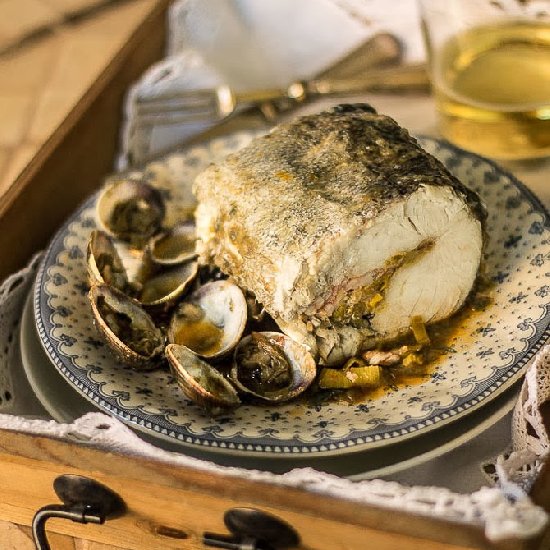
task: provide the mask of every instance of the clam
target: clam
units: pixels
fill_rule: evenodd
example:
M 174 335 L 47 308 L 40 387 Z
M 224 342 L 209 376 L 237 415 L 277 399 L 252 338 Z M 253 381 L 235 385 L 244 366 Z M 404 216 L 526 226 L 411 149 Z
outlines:
M 189 399 L 209 409 L 213 412 L 218 408 L 227 408 L 236 407 L 241 403 L 236 391 L 231 384 L 220 372 L 200 358 L 186 346 L 175 344 L 168 344 L 165 350 L 165 354 L 180 388 Z
M 104 231 L 94 230 L 91 234 L 87 248 L 87 267 L 90 286 L 97 284 L 107 284 L 122 291 L 126 291 L 128 284 L 128 279 L 126 271 L 119 255 L 111 238 Z
M 235 349 L 233 365 L 230 372 L 230 379 L 238 390 L 266 401 L 279 402 L 290 400 L 304 391 L 314 381 L 316 374 L 316 365 L 312 356 L 305 347 L 284 334 L 277 332 L 254 332 L 242 340 Z
M 247 319 L 247 305 L 242 291 L 238 286 L 227 280 L 219 280 L 203 285 L 180 304 L 172 317 L 168 331 L 168 339 L 170 343 L 180 344 L 189 348 L 199 356 L 209 358 L 219 357 L 231 351 L 237 344 L 242 335 Z
M 97 217 L 103 229 L 112 236 L 128 242 L 134 247 L 140 248 L 144 246 L 148 239 L 160 229 L 165 213 L 165 205 L 161 192 L 141 180 L 128 178 L 115 180 L 103 189 L 97 203 Z
M 156 364 L 156 360 L 164 349 L 164 337 L 160 329 L 156 327 L 153 321 L 137 301 L 129 297 L 120 291 L 107 285 L 94 285 L 90 290 L 89 297 L 96 326 L 110 348 L 120 357 L 122 361 L 136 369 L 143 370 L 153 368 Z
M 139 300 L 141 304 L 147 307 L 168 306 L 172 304 L 180 298 L 186 291 L 191 283 L 195 279 L 198 270 L 198 266 L 197 262 L 190 262 L 170 268 L 150 277 L 143 281 Z
M 170 266 L 175 265 L 192 260 L 197 256 L 196 245 L 196 232 L 194 222 L 185 222 L 179 224 L 168 230 L 152 237 L 147 246 L 147 253 L 149 258 L 152 263 L 163 266 Z

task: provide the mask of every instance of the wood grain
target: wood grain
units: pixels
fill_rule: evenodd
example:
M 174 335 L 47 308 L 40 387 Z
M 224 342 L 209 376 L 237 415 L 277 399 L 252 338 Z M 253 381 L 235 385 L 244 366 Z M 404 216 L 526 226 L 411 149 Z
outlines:
M 12 157 L 19 157 L 0 170 L 0 194 L 8 188 L 23 168 L 61 123 L 125 43 L 156 2 L 149 0 L 132 0 L 114 5 L 78 22 L 66 22 L 37 39 L 28 42 L 0 56 L 0 72 L 2 79 L 0 90 L 0 117 L 3 122 L 0 126 L 0 150 Z M 62 16 L 71 9 L 67 6 L 54 6 L 43 0 L 19 0 L 14 4 L 15 18 L 7 19 L 8 14 L 3 14 L 11 3 L 4 0 L 0 2 L 0 36 L 2 32 L 2 21 L 10 21 L 10 28 L 18 29 L 28 17 L 36 19 L 40 12 L 33 8 L 37 6 L 60 12 Z M 32 149 L 34 153 L 21 165 L 22 155 L 18 154 L 21 148 Z M 82 2 L 69 0 L 75 10 L 86 9 Z M 94 1 L 89 4 L 88 8 L 101 2 Z
M 32 537 L 31 527 L 24 526 L 0 520 L 0 540 L 2 543 L 1 550 L 36 550 Z M 48 541 L 54 550 L 128 550 L 127 548 L 117 547 L 110 545 L 84 540 L 77 540 L 72 537 L 55 533 L 49 533 Z
M 0 3 L 0 51 L 16 43 L 24 37 L 31 34 L 60 22 L 62 19 L 62 14 L 43 1 L 39 0 L 3 0 Z
M 177 468 L 161 463 L 110 453 L 80 445 L 2 430 L 0 434 L 0 483 L 4 497 L 0 503 L 0 518 L 28 526 L 37 507 L 57 501 L 51 486 L 55 476 L 65 473 L 86 474 L 118 492 L 128 505 L 128 512 L 124 517 L 108 522 L 103 526 L 82 526 L 63 521 L 51 521 L 51 529 L 58 533 L 74 535 L 97 542 L 139 550 L 159 548 L 176 549 L 202 548 L 200 538 L 204 531 L 225 532 L 222 521 L 223 513 L 233 506 L 253 506 L 277 515 L 292 524 L 301 535 L 304 549 L 365 548 L 366 540 L 373 549 L 387 550 L 398 548 L 433 550 L 457 550 L 467 548 L 536 549 L 539 541 L 520 543 L 510 541 L 498 545 L 489 543 L 480 529 L 393 511 L 314 494 L 302 489 L 289 488 L 185 468 Z M 172 530 L 183 532 L 188 538 L 175 539 L 160 534 Z
M 45 246 L 54 231 L 81 200 L 100 184 L 104 175 L 112 170 L 112 164 L 117 145 L 123 97 L 129 85 L 153 62 L 161 56 L 163 49 L 165 16 L 168 0 L 142 0 L 129 4 L 135 8 L 140 5 L 143 11 L 131 33 L 127 35 L 109 64 L 98 75 L 64 121 L 47 140 L 14 182 L 3 189 L 0 205 L 0 280 L 23 265 L 33 252 Z M 43 137 L 51 130 L 52 122 L 46 122 L 49 109 L 54 108 L 55 98 L 51 97 L 43 108 L 42 129 L 35 127 L 33 131 Z M 112 32 L 113 28 L 104 21 L 103 32 Z M 82 54 L 75 58 L 82 65 Z
M 82 16 L 98 8 L 116 0 L 0 0 L 0 53 L 7 50 L 16 48 L 20 43 L 35 36 L 48 31 L 52 32 L 58 25 L 77 16 Z

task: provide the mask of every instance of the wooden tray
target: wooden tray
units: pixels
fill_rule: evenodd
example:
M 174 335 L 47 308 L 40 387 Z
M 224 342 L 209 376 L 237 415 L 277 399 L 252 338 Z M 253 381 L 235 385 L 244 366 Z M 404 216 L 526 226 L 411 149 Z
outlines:
M 59 474 L 77 474 L 91 477 L 116 491 L 128 505 L 125 515 L 101 525 L 82 525 L 65 520 L 48 521 L 49 539 L 53 549 L 124 550 L 203 549 L 202 536 L 205 531 L 224 533 L 223 514 L 229 508 L 244 506 L 257 508 L 282 518 L 296 529 L 302 540 L 301 549 L 447 550 L 471 548 L 512 549 L 548 549 L 549 531 L 545 543 L 542 537 L 526 541 L 507 541 L 497 544 L 489 542 L 480 529 L 344 501 L 300 490 L 154 463 L 147 460 L 103 452 L 88 446 L 8 431 L 0 431 L 0 548 L 22 550 L 31 549 L 30 526 L 35 510 L 58 501 L 51 485 Z M 164 22 L 167 1 L 155 1 L 128 43 L 118 52 L 104 72 L 24 171 L 0 202 L 0 280 L 26 263 L 33 252 L 45 246 L 54 231 L 79 202 L 100 184 L 104 175 L 111 170 L 118 137 L 122 98 L 130 82 L 136 79 L 163 52 Z M 550 476 L 543 473 L 533 491 L 533 499 L 550 511 Z

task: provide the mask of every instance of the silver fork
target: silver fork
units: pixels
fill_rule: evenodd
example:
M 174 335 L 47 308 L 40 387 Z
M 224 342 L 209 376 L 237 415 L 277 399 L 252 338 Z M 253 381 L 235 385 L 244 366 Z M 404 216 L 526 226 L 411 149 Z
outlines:
M 288 98 L 287 90 L 271 90 L 266 94 L 266 90 L 261 91 L 260 98 L 269 97 L 271 100 L 247 103 L 241 94 L 235 94 L 229 87 L 222 89 L 212 89 L 159 96 L 152 98 L 137 98 L 135 107 L 139 125 L 176 124 L 199 122 L 207 125 L 220 127 L 220 123 L 228 121 L 236 112 L 248 114 L 258 110 L 267 122 L 274 122 L 279 116 L 300 104 L 298 100 Z M 400 40 L 393 34 L 381 32 L 374 35 L 321 72 L 316 75 L 315 81 L 344 80 L 359 74 L 363 74 L 385 67 L 395 66 L 401 62 L 403 50 Z M 296 92 L 297 86 L 291 86 L 292 93 Z M 240 105 L 247 105 L 246 109 L 237 108 Z M 315 93 L 310 93 L 308 97 L 313 97 Z M 313 83 L 310 88 L 318 87 Z
M 198 122 L 218 123 L 234 114 L 243 106 L 252 106 L 285 99 L 297 104 L 315 97 L 333 95 L 346 96 L 369 91 L 398 92 L 424 91 L 428 89 L 429 83 L 424 65 L 404 65 L 402 66 L 372 70 L 362 78 L 348 79 L 320 79 L 293 82 L 286 89 L 267 89 L 238 92 L 225 85 L 209 89 L 202 89 L 141 99 L 136 102 L 136 112 L 142 124 L 180 124 Z

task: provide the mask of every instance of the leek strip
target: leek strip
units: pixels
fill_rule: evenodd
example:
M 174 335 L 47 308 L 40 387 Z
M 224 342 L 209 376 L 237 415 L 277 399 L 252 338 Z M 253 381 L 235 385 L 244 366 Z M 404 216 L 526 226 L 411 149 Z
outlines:
M 427 333 L 425 324 L 420 316 L 415 316 L 411 318 L 411 329 L 413 333 L 414 337 L 418 344 L 425 345 L 430 345 L 430 339 Z
M 320 373 L 319 380 L 319 386 L 324 389 L 346 389 L 356 387 L 378 387 L 381 383 L 381 368 L 377 365 L 370 365 L 366 366 L 339 370 L 335 369 L 323 368 Z

